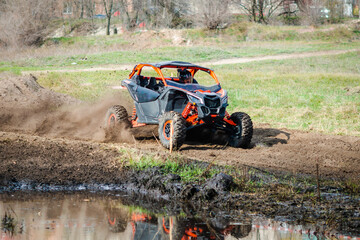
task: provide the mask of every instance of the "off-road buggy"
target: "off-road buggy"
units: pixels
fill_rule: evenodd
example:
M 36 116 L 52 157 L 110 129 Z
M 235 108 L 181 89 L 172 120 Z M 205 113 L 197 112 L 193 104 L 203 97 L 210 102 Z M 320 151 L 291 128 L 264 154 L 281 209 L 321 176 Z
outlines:
M 228 144 L 233 147 L 240 147 L 244 148 L 248 147 L 251 141 L 253 130 L 252 122 L 250 118 L 246 113 L 238 112 L 229 115 L 225 108 L 228 106 L 228 96 L 226 91 L 221 86 L 214 72 L 210 69 L 189 63 L 177 61 L 154 63 L 144 63 L 136 65 L 130 74 L 128 79 L 122 81 L 122 86 L 127 88 L 135 104 L 132 115 L 129 117 L 127 111 L 123 106 L 119 105 L 112 106 L 108 111 L 106 117 L 106 123 L 109 129 L 111 129 L 118 124 L 124 124 L 133 128 L 157 124 L 160 142 L 166 148 L 178 149 L 184 143 L 187 132 L 191 129 L 202 126 L 215 131 L 219 130 L 226 133 Z M 202 85 L 198 82 L 209 84 L 210 79 L 216 84 L 208 86 Z M 152 72 L 156 77 L 150 76 Z

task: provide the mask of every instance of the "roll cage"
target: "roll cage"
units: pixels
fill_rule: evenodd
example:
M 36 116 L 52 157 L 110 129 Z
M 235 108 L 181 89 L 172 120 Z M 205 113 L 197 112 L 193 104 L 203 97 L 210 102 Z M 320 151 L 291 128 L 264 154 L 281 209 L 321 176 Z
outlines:
M 197 71 L 201 70 L 208 73 L 214 79 L 216 83 L 219 87 L 218 92 L 221 88 L 220 83 L 213 70 L 203 67 L 186 62 L 176 61 L 172 61 L 172 62 L 150 63 L 141 63 L 135 66 L 133 70 L 129 75 L 129 79 L 131 79 L 135 74 L 140 76 L 141 72 L 144 67 L 151 67 L 159 76 L 160 77 L 155 77 L 155 79 L 160 81 L 161 80 L 164 85 L 164 86 L 173 85 L 168 81 L 177 82 L 180 80 L 178 78 L 170 77 L 165 77 L 162 72 L 162 69 L 167 68 L 182 69 L 186 69 L 192 74 L 193 78 Z

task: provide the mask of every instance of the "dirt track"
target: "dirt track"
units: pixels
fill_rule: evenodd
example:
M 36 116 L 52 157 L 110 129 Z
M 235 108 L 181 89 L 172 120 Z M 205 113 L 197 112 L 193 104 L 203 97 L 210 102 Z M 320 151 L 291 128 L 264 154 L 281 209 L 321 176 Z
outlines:
M 0 132 L 0 157 L 0 175 L 12 176 L 4 173 L 19 160 L 26 161 L 22 163 L 19 172 L 15 174 L 26 179 L 26 171 L 31 170 L 31 174 L 39 174 L 39 181 L 43 177 L 56 179 L 56 175 L 47 176 L 54 166 L 49 163 L 70 165 L 75 170 L 77 163 L 83 180 L 112 179 L 114 171 L 108 166 L 116 156 L 112 143 L 106 143 L 105 135 L 101 126 L 105 112 L 112 102 L 106 101 L 91 106 L 73 105 L 70 111 L 68 107 L 59 108 L 49 105 L 51 99 L 57 99 L 56 103 L 68 104 L 76 100 L 65 97 L 38 86 L 34 77 L 23 77 L 15 80 L 11 77 L 4 77 L 0 90 Z M 320 175 L 330 177 L 360 177 L 360 137 L 335 136 L 284 129 L 274 129 L 265 124 L 255 124 L 254 136 L 251 149 L 237 149 L 218 144 L 193 143 L 187 142 L 178 153 L 191 158 L 235 166 L 245 165 L 267 169 L 298 173 L 314 174 L 318 162 L 320 169 Z M 135 140 L 129 131 L 124 131 L 115 146 L 125 145 L 132 148 L 168 154 L 153 138 Z M 93 171 L 99 167 L 103 169 L 102 174 L 108 172 L 107 176 L 97 176 Z M 67 171 L 63 172 L 58 168 L 57 174 L 73 176 Z M 33 104 L 27 105 L 30 100 Z M 153 136 L 150 129 L 149 135 Z M 76 118 L 80 114 L 82 118 Z M 48 171 L 44 170 L 50 167 Z
M 299 53 L 283 54 L 264 56 L 250 57 L 234 58 L 217 60 L 213 60 L 204 62 L 196 63 L 200 65 L 207 66 L 223 65 L 230 64 L 245 63 L 257 61 L 276 60 L 281 60 L 298 58 L 315 57 L 344 54 L 346 53 L 360 51 L 357 49 L 353 49 L 349 50 L 333 50 L 310 52 Z M 85 72 L 106 71 L 110 71 L 131 70 L 135 65 L 128 65 L 122 64 L 124 65 L 107 65 L 96 67 L 87 68 L 67 69 L 50 70 L 28 71 L 22 71 L 23 75 L 33 74 L 37 74 L 51 72 Z

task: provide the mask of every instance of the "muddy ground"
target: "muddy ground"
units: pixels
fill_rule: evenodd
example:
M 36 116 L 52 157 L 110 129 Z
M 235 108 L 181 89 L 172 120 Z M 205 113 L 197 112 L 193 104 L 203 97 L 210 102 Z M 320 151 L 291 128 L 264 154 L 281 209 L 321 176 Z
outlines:
M 189 209 L 213 208 L 226 209 L 232 207 L 271 217 L 279 217 L 299 223 L 303 221 L 319 222 L 342 231 L 359 234 L 360 199 L 342 195 L 343 188 L 322 186 L 323 201 L 319 204 L 314 197 L 316 193 L 313 186 L 305 187 L 299 183 L 296 187 L 285 184 L 287 175 L 300 176 L 307 175 L 314 176 L 318 164 L 321 177 L 325 179 L 349 179 L 356 184 L 359 180 L 360 166 L 360 137 L 324 135 L 317 133 L 272 128 L 268 125 L 255 123 L 254 135 L 251 149 L 234 149 L 222 144 L 187 141 L 177 153 L 189 162 L 198 160 L 223 165 L 229 165 L 240 168 L 247 166 L 255 171 L 278 174 L 280 183 L 269 183 L 264 187 L 246 192 L 239 186 L 234 188 L 234 194 L 230 194 L 226 186 L 222 188 L 213 187 L 220 185 L 215 181 L 226 182 L 226 176 L 210 180 L 206 183 L 183 184 L 177 176 L 161 175 L 161 169 L 151 169 L 144 172 L 129 170 L 119 160 L 125 157 L 119 150 L 122 146 L 134 149 L 140 154 L 151 153 L 166 157 L 169 153 L 161 147 L 152 135 L 156 128 L 147 129 L 146 135 L 141 129 L 121 132 L 115 143 L 106 138 L 102 124 L 107 108 L 113 104 L 125 101 L 119 96 L 115 96 L 110 100 L 105 100 L 91 105 L 38 86 L 34 76 L 16 77 L 3 74 L 1 81 L 0 95 L 0 192 L 19 189 L 26 185 L 25 189 L 51 190 L 55 186 L 72 186 L 81 184 L 87 189 L 102 189 L 99 184 L 116 185 L 123 190 L 146 194 L 155 198 L 180 201 L 190 204 Z M 268 177 L 258 174 L 251 180 L 264 182 Z M 340 193 L 335 199 L 331 194 Z
M 237 166 L 245 165 L 267 169 L 285 171 L 293 173 L 315 174 L 315 165 L 319 164 L 321 176 L 340 178 L 351 178 L 360 176 L 360 137 L 339 136 L 285 129 L 276 129 L 267 124 L 255 123 L 252 145 L 251 149 L 237 149 L 229 147 L 220 141 L 206 143 L 199 141 L 194 142 L 191 138 L 183 145 L 178 153 L 190 158 L 222 164 Z M 123 104 L 130 110 L 132 105 L 120 95 L 89 104 L 83 103 L 71 97 L 42 88 L 36 81 L 35 76 L 16 77 L 9 75 L 2 75 L 0 89 L 0 131 L 22 133 L 36 136 L 65 138 L 71 140 L 82 140 L 100 143 L 109 142 L 105 135 L 103 127 L 104 117 L 107 110 L 113 104 Z M 156 127 L 140 128 L 129 131 L 121 131 L 115 141 L 120 146 L 124 144 L 129 147 L 158 152 L 167 153 L 165 149 L 160 146 L 153 136 L 157 131 Z

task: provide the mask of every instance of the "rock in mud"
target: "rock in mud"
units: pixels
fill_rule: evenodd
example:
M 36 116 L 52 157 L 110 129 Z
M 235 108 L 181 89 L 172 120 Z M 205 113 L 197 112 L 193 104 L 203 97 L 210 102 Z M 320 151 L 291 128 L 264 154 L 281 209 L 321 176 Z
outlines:
M 212 178 L 205 184 L 205 188 L 208 189 L 213 189 L 217 192 L 225 192 L 230 191 L 231 188 L 234 184 L 232 176 L 223 173 L 219 173 Z
M 189 184 L 183 188 L 180 194 L 181 199 L 184 200 L 189 200 L 200 191 L 198 187 L 199 186 L 197 186 L 193 184 Z

